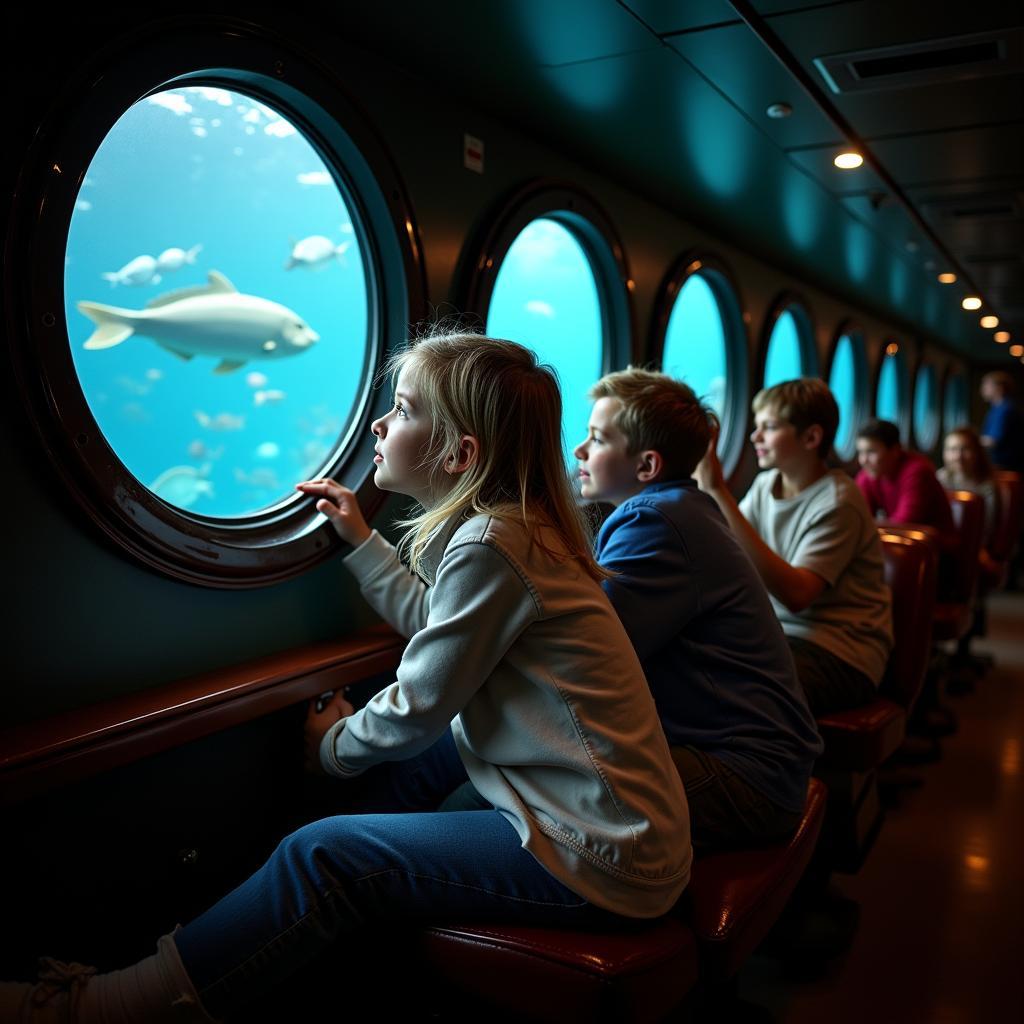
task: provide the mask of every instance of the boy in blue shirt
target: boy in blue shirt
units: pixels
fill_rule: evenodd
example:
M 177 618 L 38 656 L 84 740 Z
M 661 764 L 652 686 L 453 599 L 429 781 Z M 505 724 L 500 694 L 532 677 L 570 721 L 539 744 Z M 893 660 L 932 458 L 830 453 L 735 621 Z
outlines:
M 687 794 L 695 847 L 702 849 L 775 840 L 791 833 L 800 819 L 812 766 L 823 747 L 796 676 L 790 652 L 761 579 L 712 500 L 700 491 L 691 475 L 711 440 L 716 421 L 688 386 L 664 374 L 632 368 L 606 375 L 589 391 L 594 403 L 586 439 L 575 449 L 583 498 L 615 506 L 597 537 L 596 556 L 602 566 L 616 574 L 603 585 L 639 655 Z

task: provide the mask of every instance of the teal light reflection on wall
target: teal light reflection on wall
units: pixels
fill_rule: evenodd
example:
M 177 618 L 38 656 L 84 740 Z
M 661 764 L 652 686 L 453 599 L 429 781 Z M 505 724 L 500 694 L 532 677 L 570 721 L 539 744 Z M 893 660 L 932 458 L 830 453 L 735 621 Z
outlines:
M 900 426 L 902 436 L 905 432 L 904 416 L 902 417 L 904 381 L 904 373 L 901 354 L 897 353 L 885 357 L 880 371 L 876 399 L 876 417 L 887 420 Z
M 782 188 L 782 214 L 785 227 L 791 241 L 799 248 L 806 251 L 812 248 L 818 240 L 826 213 L 824 206 L 825 200 L 817 188 L 802 175 L 787 169 Z
M 781 382 L 801 377 L 804 371 L 802 360 L 799 330 L 796 320 L 792 312 L 786 310 L 777 318 L 769 340 L 765 364 L 764 381 L 763 387 L 767 388 Z
M 722 418 L 725 409 L 727 376 L 726 336 L 722 316 L 712 288 L 700 274 L 693 274 L 687 279 L 676 300 L 667 326 L 662 364 L 663 371 L 685 382 Z
M 682 112 L 683 142 L 689 165 L 696 174 L 707 191 L 724 198 L 731 198 L 741 195 L 746 189 L 750 172 L 751 155 L 748 142 L 749 126 L 723 98 L 710 90 L 689 89 L 685 91 Z
M 871 262 L 872 237 L 868 230 L 859 222 L 848 220 L 844 248 L 846 266 L 850 276 L 856 281 L 862 282 L 868 278 Z
M 967 381 L 963 374 L 957 372 L 950 375 L 946 383 L 943 407 L 943 429 L 946 433 L 969 422 L 968 396 Z
M 918 448 L 925 451 L 931 450 L 937 441 L 938 427 L 938 418 L 936 406 L 937 390 L 933 366 L 925 365 L 918 372 L 914 396 L 913 419 L 914 433 Z
M 499 268 L 487 316 L 487 334 L 525 344 L 536 353 L 541 362 L 550 364 L 557 370 L 563 398 L 563 442 L 568 463 L 574 446 L 585 436 L 591 405 L 586 393 L 601 375 L 603 362 L 603 333 L 600 295 L 589 259 L 572 232 L 552 219 L 540 218 L 530 223 L 513 242 Z
M 858 375 L 855 360 L 854 343 L 850 336 L 844 334 L 838 340 L 829 377 L 829 385 L 839 408 L 839 424 L 834 444 L 835 451 L 843 458 L 851 458 L 855 434 L 858 397 L 857 393 Z

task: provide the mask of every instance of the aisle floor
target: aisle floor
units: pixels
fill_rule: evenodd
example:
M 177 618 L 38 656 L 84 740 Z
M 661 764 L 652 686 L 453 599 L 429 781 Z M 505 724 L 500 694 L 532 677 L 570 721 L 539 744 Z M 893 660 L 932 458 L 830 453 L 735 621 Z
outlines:
M 923 781 L 918 789 L 901 789 L 898 804 L 889 809 L 883 829 L 863 869 L 855 876 L 835 876 L 836 888 L 862 905 L 859 927 L 849 952 L 833 961 L 824 977 L 808 983 L 784 978 L 778 962 L 757 956 L 740 972 L 739 995 L 771 1010 L 779 1024 L 888 1024 L 966 1024 L 997 1019 L 1024 1020 L 1024 842 L 1024 593 L 1002 594 L 991 601 L 989 636 L 974 648 L 996 657 L 996 666 L 970 695 L 947 699 L 959 717 L 958 733 L 944 740 L 942 761 L 912 769 Z

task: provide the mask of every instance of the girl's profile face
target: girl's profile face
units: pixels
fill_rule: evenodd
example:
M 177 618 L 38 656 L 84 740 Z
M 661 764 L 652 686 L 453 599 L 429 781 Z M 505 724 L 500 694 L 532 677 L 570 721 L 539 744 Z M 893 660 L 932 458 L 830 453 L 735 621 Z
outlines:
M 377 438 L 374 461 L 376 465 L 374 481 L 379 489 L 409 495 L 427 508 L 435 497 L 428 472 L 423 463 L 431 438 L 432 421 L 418 394 L 414 377 L 404 369 L 400 372 L 396 385 L 392 409 L 371 424 L 371 431 Z

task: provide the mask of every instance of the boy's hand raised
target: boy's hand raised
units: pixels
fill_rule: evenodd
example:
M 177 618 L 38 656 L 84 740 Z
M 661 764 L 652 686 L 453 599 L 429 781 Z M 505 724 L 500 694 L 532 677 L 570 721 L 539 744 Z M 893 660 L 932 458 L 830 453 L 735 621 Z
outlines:
M 306 494 L 319 497 L 316 506 L 317 510 L 327 516 L 338 535 L 352 546 L 357 547 L 365 541 L 371 532 L 360 509 L 355 494 L 349 489 L 330 479 L 317 479 L 296 484 L 296 489 Z
M 717 454 L 717 444 L 719 433 L 716 429 L 711 438 L 705 454 L 694 470 L 694 476 L 700 489 L 706 493 L 713 494 L 725 487 L 725 481 L 723 468 Z

